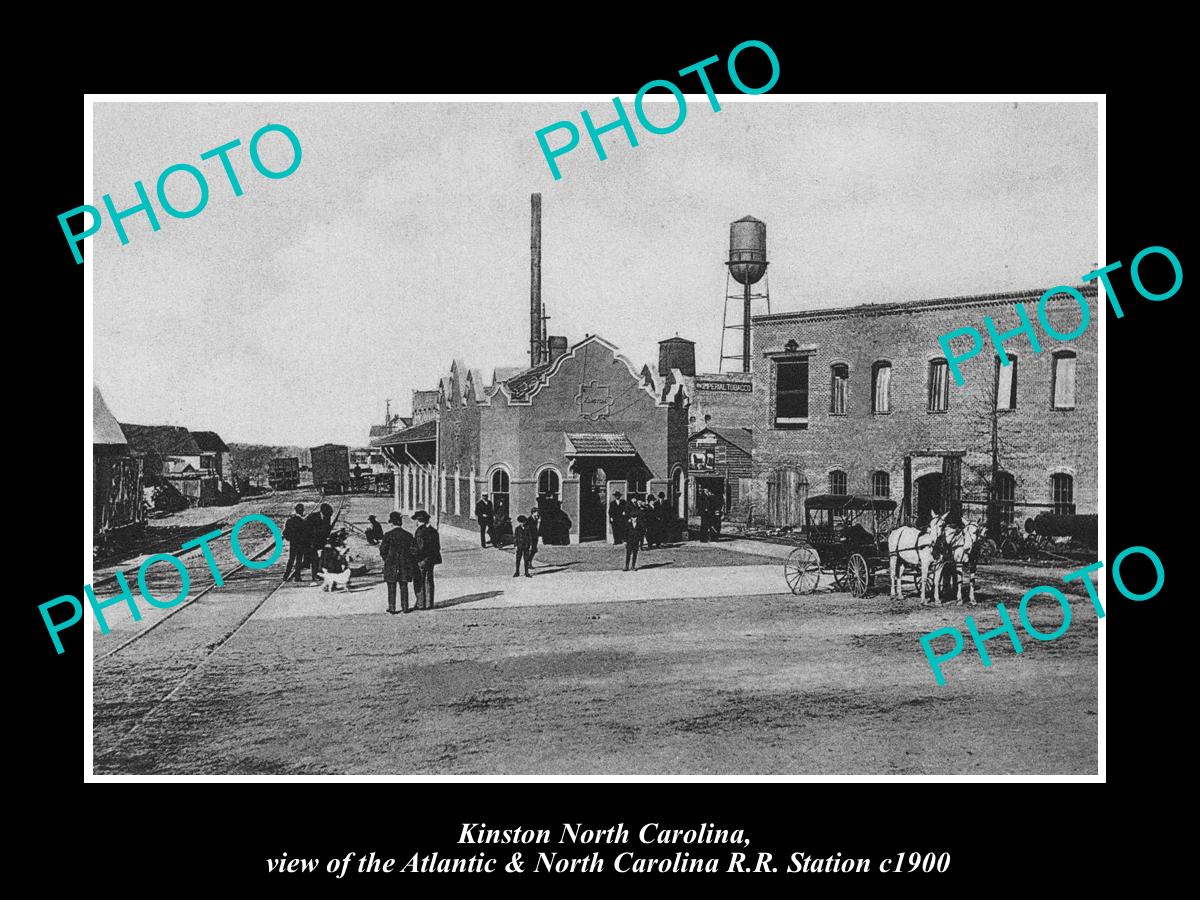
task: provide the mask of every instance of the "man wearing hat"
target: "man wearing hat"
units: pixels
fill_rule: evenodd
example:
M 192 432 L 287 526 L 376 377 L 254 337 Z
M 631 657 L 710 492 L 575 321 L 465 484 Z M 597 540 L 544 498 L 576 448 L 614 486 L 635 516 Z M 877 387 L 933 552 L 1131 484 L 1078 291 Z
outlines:
M 414 535 L 417 570 L 414 576 L 414 588 L 416 595 L 416 609 L 434 609 L 434 567 L 442 562 L 440 551 L 440 539 L 437 530 L 429 525 L 430 517 L 427 511 L 417 510 L 412 517 L 420 523 Z
M 284 580 L 286 582 L 294 576 L 295 581 L 299 582 L 307 558 L 309 540 L 304 515 L 305 508 L 303 504 L 297 504 L 294 509 L 294 514 L 287 519 L 283 531 L 283 536 L 289 546 L 289 556 L 286 564 Z
M 396 527 L 385 534 L 380 545 L 380 555 L 384 562 L 384 579 L 387 584 L 388 594 L 388 614 L 396 614 L 396 601 L 397 585 L 399 585 L 401 604 L 403 613 L 409 613 L 408 583 L 418 576 L 414 536 L 402 527 L 403 516 L 398 512 L 394 511 L 389 514 L 389 523 Z

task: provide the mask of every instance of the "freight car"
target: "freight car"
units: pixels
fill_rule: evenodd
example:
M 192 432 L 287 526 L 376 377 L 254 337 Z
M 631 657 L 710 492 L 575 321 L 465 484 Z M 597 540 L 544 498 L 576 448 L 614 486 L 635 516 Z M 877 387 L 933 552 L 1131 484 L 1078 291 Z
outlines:
M 280 490 L 294 489 L 299 487 L 300 479 L 300 472 L 299 461 L 297 457 L 278 457 L 270 460 L 268 464 L 268 482 L 273 489 Z
M 349 490 L 351 481 L 349 462 L 349 449 L 347 445 L 326 444 L 311 449 L 313 484 L 323 493 L 344 493 Z

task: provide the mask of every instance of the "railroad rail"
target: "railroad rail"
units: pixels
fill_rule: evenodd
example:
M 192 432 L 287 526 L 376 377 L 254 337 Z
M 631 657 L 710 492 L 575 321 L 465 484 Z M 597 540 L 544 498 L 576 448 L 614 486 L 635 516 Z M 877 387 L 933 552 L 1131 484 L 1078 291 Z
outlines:
M 206 651 L 183 675 L 168 694 L 153 705 L 126 734 L 131 734 L 141 727 L 161 706 L 174 698 L 188 681 L 216 652 L 242 629 L 245 625 L 275 594 L 284 583 L 282 578 L 272 579 L 270 588 L 251 610 L 240 618 L 237 623 L 218 640 L 207 646 Z M 216 586 L 215 582 L 199 593 L 104 654 L 94 658 L 94 663 L 99 663 L 112 657 L 139 640 L 184 609 L 198 601 Z M 330 523 L 335 526 L 348 505 L 349 495 L 344 495 Z M 253 561 L 265 554 L 275 543 L 273 538 L 248 557 Z M 222 580 L 246 567 L 245 563 L 240 563 L 222 574 Z

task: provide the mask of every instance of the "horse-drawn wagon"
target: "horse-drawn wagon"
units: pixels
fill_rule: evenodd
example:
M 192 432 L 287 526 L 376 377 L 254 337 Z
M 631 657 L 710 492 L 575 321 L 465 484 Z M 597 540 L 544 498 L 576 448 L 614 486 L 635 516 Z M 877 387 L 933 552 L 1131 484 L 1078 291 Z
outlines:
M 877 573 L 888 568 L 887 536 L 894 523 L 896 502 L 887 498 L 852 495 L 823 494 L 809 497 L 805 505 L 805 524 L 802 544 L 791 553 L 785 562 L 785 578 L 793 594 L 814 593 L 824 575 L 838 590 L 848 590 L 856 597 L 865 596 L 872 587 Z

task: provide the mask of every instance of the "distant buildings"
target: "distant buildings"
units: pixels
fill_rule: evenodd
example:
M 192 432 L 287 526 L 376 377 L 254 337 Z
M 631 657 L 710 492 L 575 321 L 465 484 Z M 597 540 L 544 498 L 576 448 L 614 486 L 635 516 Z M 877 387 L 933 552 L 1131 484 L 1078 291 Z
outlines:
M 236 491 L 232 483 L 232 460 L 229 448 L 215 432 L 192 432 L 181 426 L 123 424 L 119 426 L 128 439 L 132 453 L 142 460 L 144 481 L 147 486 L 170 485 L 192 506 L 212 505 L 236 499 Z

